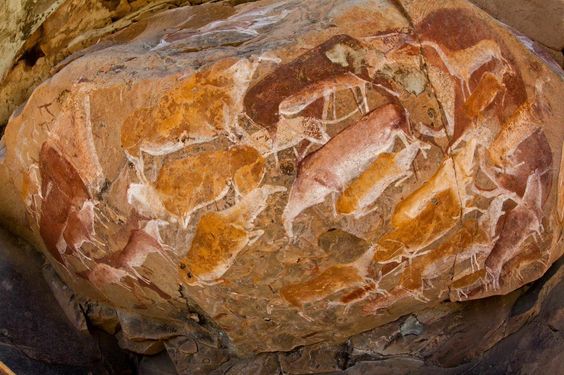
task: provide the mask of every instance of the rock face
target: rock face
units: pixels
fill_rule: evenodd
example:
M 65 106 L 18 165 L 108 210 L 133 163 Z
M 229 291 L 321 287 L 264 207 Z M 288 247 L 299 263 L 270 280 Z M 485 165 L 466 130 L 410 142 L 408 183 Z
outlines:
M 0 79 L 3 79 L 11 66 L 14 58 L 30 36 L 43 22 L 49 16 L 60 6 L 63 1 L 59 0 L 26 1 L 12 0 L 8 0 L 0 3 L 0 47 L 3 53 L 0 59 Z
M 132 373 L 134 365 L 115 343 L 95 331 L 91 335 L 86 332 L 80 332 L 73 327 L 57 303 L 60 294 L 53 295 L 50 291 L 55 275 L 48 284 L 42 277 L 43 257 L 28 245 L 10 236 L 5 230 L 0 228 L 0 374 L 44 374 L 49 375 L 94 373 L 99 374 L 122 373 Z M 6 366 L 14 372 L 5 371 Z
M 187 0 L 10 0 L 0 3 L 0 50 L 4 51 L 0 59 L 0 127 L 4 127 L 11 113 L 29 97 L 33 89 L 50 76 L 53 68 L 70 54 L 97 43 L 102 38 L 133 23 L 154 12 L 186 4 Z
M 558 0 L 529 0 L 516 2 L 508 0 L 470 0 L 475 4 L 486 11 L 494 17 L 505 23 L 514 27 L 521 32 L 544 46 L 547 50 L 561 66 L 564 66 L 564 25 L 559 15 L 564 12 L 564 3 Z
M 219 333 L 199 355 L 218 365 L 229 360 L 211 348 L 226 337 L 235 352 L 285 351 L 304 344 L 343 341 L 353 335 L 445 301 L 466 301 L 510 292 L 540 277 L 563 252 L 564 189 L 562 152 L 564 108 L 559 103 L 564 87 L 561 71 L 538 58 L 517 36 L 465 1 L 312 1 L 255 2 L 234 8 L 220 3 L 170 10 L 144 20 L 65 61 L 59 72 L 35 90 L 26 104 L 12 116 L 2 140 L 5 146 L 0 167 L 2 214 L 42 248 L 62 278 L 79 293 L 118 307 L 122 324 L 135 320 L 127 314 L 175 324 L 193 316 L 192 334 L 206 336 L 205 329 Z M 405 322 L 404 332 L 418 332 L 417 320 Z M 326 361 L 327 372 L 339 366 Z

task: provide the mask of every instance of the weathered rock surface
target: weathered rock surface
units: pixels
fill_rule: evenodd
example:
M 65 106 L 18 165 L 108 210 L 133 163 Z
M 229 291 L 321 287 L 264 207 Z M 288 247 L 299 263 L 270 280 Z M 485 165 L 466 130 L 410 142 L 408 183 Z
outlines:
M 235 8 L 219 3 L 167 11 L 149 18 L 66 60 L 57 74 L 36 89 L 24 107 L 13 115 L 2 140 L 6 148 L 0 164 L 2 215 L 43 250 L 63 279 L 77 292 L 149 321 L 190 322 L 188 333 L 174 333 L 147 339 L 169 341 L 175 336 L 193 336 L 207 342 L 192 357 L 204 374 L 228 363 L 227 349 L 242 353 L 288 350 L 316 342 L 341 343 L 351 336 L 395 320 L 404 315 L 442 306 L 444 300 L 463 301 L 508 293 L 540 277 L 563 252 L 564 188 L 562 154 L 564 109 L 559 103 L 564 87 L 560 68 L 549 66 L 503 26 L 464 1 L 343 1 L 316 0 L 253 3 Z M 399 333 L 411 338 L 420 329 L 414 319 L 402 323 Z M 325 371 L 343 368 L 338 359 L 323 362 Z M 324 351 L 307 347 L 311 359 Z M 448 356 L 442 366 L 461 362 Z M 278 363 L 292 372 L 289 360 Z M 169 343 L 168 352 L 183 352 Z M 417 323 L 432 324 L 417 315 Z
M 561 353 L 564 348 L 564 336 L 562 329 L 564 323 L 563 272 L 563 261 L 559 260 L 540 280 L 507 295 L 476 300 L 460 304 L 445 303 L 401 318 L 385 325 L 352 337 L 345 343 L 339 345 L 329 344 L 316 344 L 297 348 L 287 353 L 264 353 L 246 358 L 239 358 L 227 354 L 226 349 L 218 350 L 185 338 L 172 339 L 167 345 L 168 353 L 177 365 L 177 371 L 181 374 L 258 374 L 262 375 L 285 374 L 332 374 L 336 375 L 353 374 L 451 374 L 560 373 L 564 370 Z M 155 373 L 165 373 L 170 370 L 170 365 L 160 356 L 153 359 L 142 359 L 139 372 L 145 367 L 145 362 L 156 367 Z
M 520 1 L 504 0 L 470 0 L 475 4 L 486 11 L 497 19 L 513 27 L 545 47 L 548 51 L 560 65 L 564 67 L 564 23 L 561 16 L 564 12 L 564 3 L 560 0 L 524 0 Z
M 143 18 L 157 11 L 189 4 L 194 5 L 211 1 L 209 0 L 65 0 L 21 1 L 11 0 L 0 4 L 0 49 L 5 52 L 0 58 L 0 76 L 5 77 L 0 84 L 0 130 L 6 124 L 11 113 L 29 97 L 34 88 L 52 75 L 54 67 L 70 54 L 86 47 L 96 44 L 113 33 L 137 22 L 143 22 Z M 498 19 L 541 44 L 535 48 L 541 53 L 547 52 L 564 67 L 563 43 L 564 25 L 559 16 L 562 12 L 564 6 L 560 0 L 521 0 L 517 1 L 501 0 L 471 0 L 476 4 Z M 255 0 L 223 0 L 225 4 L 235 5 Z
M 17 55 L 28 39 L 45 20 L 50 15 L 62 4 L 63 0 L 44 0 L 40 1 L 24 0 L 7 0 L 0 3 L 0 48 L 3 52 L 0 58 L 0 81 L 4 78 Z
M 42 277 L 43 258 L 28 245 L 16 239 L 0 228 L 0 361 L 18 375 L 37 374 L 84 374 L 89 372 L 98 374 L 133 373 L 134 366 L 125 354 L 119 351 L 116 344 L 107 338 L 97 333 L 79 332 L 66 317 L 51 292 L 47 282 Z M 4 373 L 0 365 L 0 373 Z
M 0 126 L 5 125 L 11 113 L 28 98 L 34 88 L 51 75 L 54 67 L 61 61 L 72 53 L 97 43 L 100 39 L 126 27 L 157 11 L 175 7 L 190 3 L 186 0 L 26 0 L 9 0 L 0 3 L 0 50 L 4 52 L 0 57 Z

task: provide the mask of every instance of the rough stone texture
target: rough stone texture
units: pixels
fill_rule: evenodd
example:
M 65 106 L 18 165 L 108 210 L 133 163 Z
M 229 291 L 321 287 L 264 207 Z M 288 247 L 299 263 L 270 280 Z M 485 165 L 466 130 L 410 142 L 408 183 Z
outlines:
M 228 361 L 218 352 L 182 338 L 171 340 L 167 350 L 178 366 L 178 374 L 211 374 L 215 375 L 254 374 L 266 375 L 281 374 L 331 374 L 335 375 L 356 374 L 501 374 L 562 373 L 564 367 L 561 354 L 564 347 L 564 328 L 563 261 L 559 259 L 541 279 L 505 296 L 498 296 L 458 304 L 444 303 L 355 336 L 342 345 L 316 344 L 298 348 L 288 353 L 264 353 L 247 358 L 238 358 L 232 355 Z M 156 373 L 166 373 L 171 365 L 159 357 Z M 406 331 L 406 324 L 410 320 L 409 326 L 419 328 Z M 171 351 L 172 346 L 184 349 Z M 195 356 L 201 346 L 203 353 Z M 139 371 L 147 361 L 143 359 Z M 209 365 L 202 372 L 202 364 Z
M 177 372 L 169 356 L 164 352 L 160 354 L 155 356 L 149 356 L 143 357 L 139 365 L 138 370 L 138 375 L 176 375 Z
M 0 3 L 0 49 L 3 53 L 0 57 L 0 80 L 2 80 L 12 65 L 15 58 L 28 39 L 45 20 L 50 15 L 65 1 L 63 0 L 7 0 Z
M 0 126 L 4 125 L 13 111 L 28 98 L 34 88 L 50 76 L 54 67 L 61 61 L 72 53 L 97 43 L 103 38 L 118 30 L 139 21 L 144 17 L 157 11 L 175 7 L 190 3 L 186 0 L 47 0 L 33 1 L 9 0 L 0 4 L 0 50 L 4 52 L 0 57 Z
M 419 335 L 401 336 L 400 331 L 403 318 L 398 321 L 351 338 L 351 350 L 346 374 L 397 374 L 430 374 L 502 374 L 561 373 L 564 369 L 561 352 L 564 345 L 564 336 L 562 332 L 564 300 L 562 296 L 563 274 L 561 259 L 547 273 L 544 277 L 525 289 L 511 293 L 505 296 L 473 301 L 456 307 L 446 304 L 440 309 L 422 311 L 416 315 L 423 323 L 423 331 Z
M 4 77 L 0 86 L 0 129 L 6 124 L 11 113 L 29 97 L 33 89 L 51 75 L 55 66 L 71 53 L 94 44 L 133 23 L 141 22 L 144 17 L 159 10 L 176 7 L 189 3 L 193 5 L 210 1 L 208 0 L 71 0 L 51 0 L 31 1 L 9 0 L 0 5 L 0 50 L 5 51 L 0 58 L 0 76 Z M 563 10 L 563 3 L 559 0 L 486 0 L 473 0 L 473 2 L 504 22 L 520 31 L 542 45 L 538 52 L 548 51 L 557 62 L 564 66 L 563 47 L 564 23 L 559 16 Z M 227 3 L 234 5 L 254 0 L 223 0 Z
M 10 0 L 0 3 L 0 49 L 3 53 L 0 58 L 0 133 L 13 111 L 27 100 L 34 88 L 51 76 L 60 62 L 73 53 L 95 44 L 130 25 L 143 22 L 144 18 L 156 12 L 190 4 L 200 4 L 211 0 L 33 0 Z M 253 0 L 223 0 L 227 3 L 234 5 Z
M 562 178 L 563 110 L 559 102 L 564 85 L 559 67 L 549 67 L 503 26 L 465 2 L 404 1 L 402 6 L 386 1 L 317 1 L 258 2 L 240 7 L 217 4 L 171 10 L 149 18 L 66 60 L 57 74 L 36 89 L 24 107 L 12 117 L 3 139 L 7 149 L 0 166 L 2 214 L 43 249 L 63 279 L 79 293 L 117 307 L 120 324 L 146 321 L 136 336 L 127 332 L 129 341 L 164 340 L 169 353 L 184 353 L 190 360 L 172 360 L 179 366 L 193 366 L 195 374 L 215 371 L 229 362 L 228 349 L 241 353 L 286 350 L 318 342 L 341 343 L 351 336 L 424 309 L 439 309 L 444 300 L 461 301 L 508 293 L 541 276 L 563 251 L 564 182 Z M 432 360 L 443 366 L 458 364 L 468 357 L 449 356 L 447 343 L 443 352 L 436 350 Z M 198 352 L 179 348 L 173 337 L 196 337 Z M 485 324 L 483 349 L 505 337 Z M 513 303 L 504 297 L 493 310 L 492 321 L 505 322 L 504 307 Z M 410 337 L 419 330 L 413 320 L 400 322 L 399 335 Z M 147 324 L 161 321 L 186 323 L 180 328 L 147 330 Z M 336 357 L 334 362 L 323 360 L 324 372 L 344 367 Z M 307 347 L 308 359 L 325 352 Z M 417 322 L 431 325 L 436 314 L 427 320 L 417 315 Z M 279 361 L 285 371 L 294 371 L 283 359 Z M 460 34 L 461 25 L 474 31 Z M 447 314 L 458 305 L 448 303 Z M 301 367 L 312 369 L 305 358 Z
M 98 333 L 78 332 L 60 308 L 47 283 L 42 277 L 43 258 L 28 245 L 14 238 L 0 228 L 0 361 L 18 375 L 35 374 L 84 374 L 90 372 L 98 374 L 132 373 L 134 366 L 109 338 Z M 0 365 L 0 373 L 3 373 Z
M 546 48 L 560 65 L 564 67 L 564 21 L 561 15 L 564 14 L 564 2 L 560 0 L 523 0 L 519 1 L 509 0 L 470 0 L 475 4 L 506 24 L 510 25 L 537 42 Z

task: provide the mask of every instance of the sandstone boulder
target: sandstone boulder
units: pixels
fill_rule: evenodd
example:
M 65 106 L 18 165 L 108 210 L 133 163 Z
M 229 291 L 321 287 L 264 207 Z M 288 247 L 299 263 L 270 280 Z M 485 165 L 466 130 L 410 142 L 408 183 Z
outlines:
M 340 343 L 353 335 L 445 301 L 466 301 L 510 292 L 540 277 L 563 252 L 564 189 L 562 148 L 564 110 L 559 101 L 564 88 L 561 70 L 535 55 L 520 38 L 466 1 L 288 1 L 251 3 L 233 8 L 218 3 L 161 12 L 64 61 L 55 75 L 36 89 L 25 105 L 13 114 L 4 134 L 0 172 L 1 216 L 44 251 L 61 277 L 79 293 L 150 321 L 193 321 L 193 335 L 207 336 L 194 325 L 210 333 L 205 353 L 226 344 L 239 353 L 291 350 L 297 346 L 322 342 Z

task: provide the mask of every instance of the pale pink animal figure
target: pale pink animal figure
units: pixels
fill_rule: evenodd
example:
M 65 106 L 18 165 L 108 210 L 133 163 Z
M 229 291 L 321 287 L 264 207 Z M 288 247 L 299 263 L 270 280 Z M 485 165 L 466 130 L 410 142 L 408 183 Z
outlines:
M 238 132 L 244 136 L 253 147 L 262 151 L 263 156 L 273 155 L 278 166 L 278 152 L 293 147 L 298 160 L 302 159 L 307 153 L 312 144 L 324 145 L 330 139 L 326 131 L 326 125 L 336 124 L 346 120 L 357 113 L 366 114 L 370 111 L 367 95 L 367 86 L 371 83 L 350 72 L 312 83 L 296 93 L 289 96 L 280 103 L 278 110 L 280 118 L 276 126 L 276 133 L 271 137 L 266 130 L 258 132 L 252 135 L 246 133 L 243 129 L 239 128 Z M 336 103 L 336 93 L 349 90 L 354 97 L 357 108 L 337 118 Z M 301 117 L 300 114 L 310 105 L 323 97 L 323 110 L 321 119 L 310 117 Z M 300 155 L 294 147 L 304 140 L 310 143 Z M 264 143 L 270 141 L 270 146 L 265 147 Z
M 171 298 L 170 291 L 162 290 L 158 279 L 150 279 L 151 270 L 144 270 L 145 264 L 147 257 L 153 254 L 159 257 L 167 266 L 170 272 L 175 272 L 176 268 L 175 262 L 170 258 L 160 242 L 158 232 L 158 223 L 153 221 L 147 224 L 144 230 L 138 229 L 132 231 L 127 244 L 120 253 L 109 255 L 101 259 L 98 259 L 93 268 L 83 274 L 100 293 L 111 299 L 111 295 L 108 295 L 108 290 L 117 287 L 133 290 L 131 285 L 126 279 L 130 278 L 155 293 L 166 299 Z M 140 301 L 144 301 L 151 298 L 141 288 L 133 294 Z
M 292 237 L 292 222 L 305 209 L 322 202 L 330 193 L 340 191 L 354 178 L 360 174 L 379 154 L 391 150 L 397 137 L 407 146 L 407 125 L 404 112 L 401 108 L 393 104 L 387 104 L 372 111 L 356 123 L 343 130 L 321 148 L 309 155 L 300 163 L 297 176 L 290 191 L 289 198 L 283 214 L 284 225 L 288 235 Z

